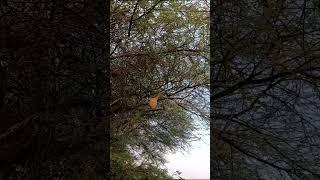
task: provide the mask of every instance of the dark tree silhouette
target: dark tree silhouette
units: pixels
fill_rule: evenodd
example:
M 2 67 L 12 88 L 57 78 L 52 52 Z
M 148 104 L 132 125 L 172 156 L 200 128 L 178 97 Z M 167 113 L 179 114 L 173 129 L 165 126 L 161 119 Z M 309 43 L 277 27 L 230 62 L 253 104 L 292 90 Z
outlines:
M 104 123 L 107 116 L 108 92 L 108 61 L 107 61 L 109 49 L 108 44 L 108 1 L 53 1 L 49 0 L 41 1 L 36 0 L 26 1 L 7 0 L 0 3 L 0 40 L 0 86 L 0 157 L 1 173 L 4 179 L 97 179 L 105 177 L 107 173 L 106 162 L 107 162 L 106 135 Z
M 252 1 L 212 1 L 211 33 L 211 85 L 211 95 L 212 109 L 211 113 L 212 153 L 213 178 L 222 179 L 320 179 L 320 158 L 319 130 L 320 126 L 319 119 L 319 108 L 320 104 L 319 87 L 320 70 L 319 27 L 320 14 L 318 1 L 296 1 L 284 0 Z

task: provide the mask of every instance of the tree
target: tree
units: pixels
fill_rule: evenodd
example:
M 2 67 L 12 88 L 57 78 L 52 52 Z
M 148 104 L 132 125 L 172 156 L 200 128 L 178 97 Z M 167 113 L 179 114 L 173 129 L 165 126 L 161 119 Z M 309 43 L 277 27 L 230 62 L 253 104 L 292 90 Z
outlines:
M 194 2 L 154 0 L 156 1 L 114 1 L 111 11 L 111 60 L 111 69 L 115 72 L 111 78 L 112 88 L 112 105 L 113 113 L 111 125 L 111 154 L 114 174 L 130 173 L 126 167 L 129 163 L 134 172 L 140 167 L 144 167 L 144 171 L 152 173 L 155 167 L 162 174 L 161 166 L 165 161 L 163 155 L 168 152 L 188 148 L 188 143 L 196 138 L 192 131 L 197 128 L 192 116 L 202 117 L 204 125 L 208 125 L 209 110 L 208 105 L 209 74 L 208 47 L 208 9 Z M 151 109 L 148 105 L 149 98 L 158 97 L 156 108 Z
M 8 1 L 1 2 L 0 14 L 1 22 L 0 78 L 1 82 L 0 93 L 0 171 L 4 179 L 77 179 L 79 175 L 83 179 L 98 179 L 106 176 L 107 150 L 105 144 L 106 139 L 103 122 L 107 115 L 105 111 L 107 102 L 108 88 L 107 74 L 108 56 L 106 23 L 105 5 L 103 1 L 83 1 L 79 2 L 47 1 Z
M 319 123 L 317 122 L 319 102 L 319 48 L 318 31 L 319 11 L 316 1 L 213 1 L 212 6 L 213 14 L 211 24 L 212 30 L 211 77 L 212 81 L 211 100 L 213 104 L 211 114 L 211 129 L 214 145 L 211 149 L 214 155 L 212 164 L 214 168 L 213 177 L 220 179 L 269 179 L 273 178 L 280 179 L 316 179 L 320 178 L 319 159 Z

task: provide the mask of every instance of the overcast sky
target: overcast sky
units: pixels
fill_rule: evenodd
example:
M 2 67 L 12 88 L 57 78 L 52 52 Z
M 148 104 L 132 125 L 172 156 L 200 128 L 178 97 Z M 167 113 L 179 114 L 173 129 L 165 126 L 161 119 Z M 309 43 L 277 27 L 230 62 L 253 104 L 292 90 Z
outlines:
M 168 162 L 166 165 L 171 175 L 177 170 L 181 172 L 182 172 L 180 176 L 186 179 L 210 179 L 210 139 L 209 130 L 202 130 L 201 133 L 205 135 L 203 135 L 201 140 L 192 143 L 192 147 L 189 151 L 189 153 L 183 152 L 185 153 L 179 152 L 178 152 L 174 154 L 168 154 L 167 157 Z

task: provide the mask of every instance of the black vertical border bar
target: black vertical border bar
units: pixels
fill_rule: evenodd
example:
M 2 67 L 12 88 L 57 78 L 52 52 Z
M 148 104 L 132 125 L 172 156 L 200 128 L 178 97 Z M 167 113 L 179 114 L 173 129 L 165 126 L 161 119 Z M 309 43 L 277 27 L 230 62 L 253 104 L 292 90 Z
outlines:
M 214 15 L 213 11 L 214 7 L 214 1 L 216 0 L 210 0 L 210 42 L 210 179 L 213 179 L 215 173 L 213 169 L 214 161 L 214 147 L 215 149 L 213 142 L 213 131 L 212 133 L 213 127 L 213 121 L 212 117 L 213 113 L 213 104 L 214 102 L 212 97 L 213 93 L 213 89 L 212 87 L 214 84 L 213 80 L 213 76 L 214 72 L 213 71 L 214 67 L 214 63 L 213 59 L 214 55 L 213 47 L 214 43 L 213 35 L 214 31 Z

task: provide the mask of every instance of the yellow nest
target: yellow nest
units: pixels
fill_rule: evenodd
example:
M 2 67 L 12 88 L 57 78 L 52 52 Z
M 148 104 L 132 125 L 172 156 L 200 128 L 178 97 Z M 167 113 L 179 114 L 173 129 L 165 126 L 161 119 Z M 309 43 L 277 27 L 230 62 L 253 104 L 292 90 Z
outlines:
M 151 110 L 156 110 L 157 106 L 157 102 L 159 97 L 157 96 L 155 97 L 153 97 L 149 99 L 149 103 L 148 103 Z

